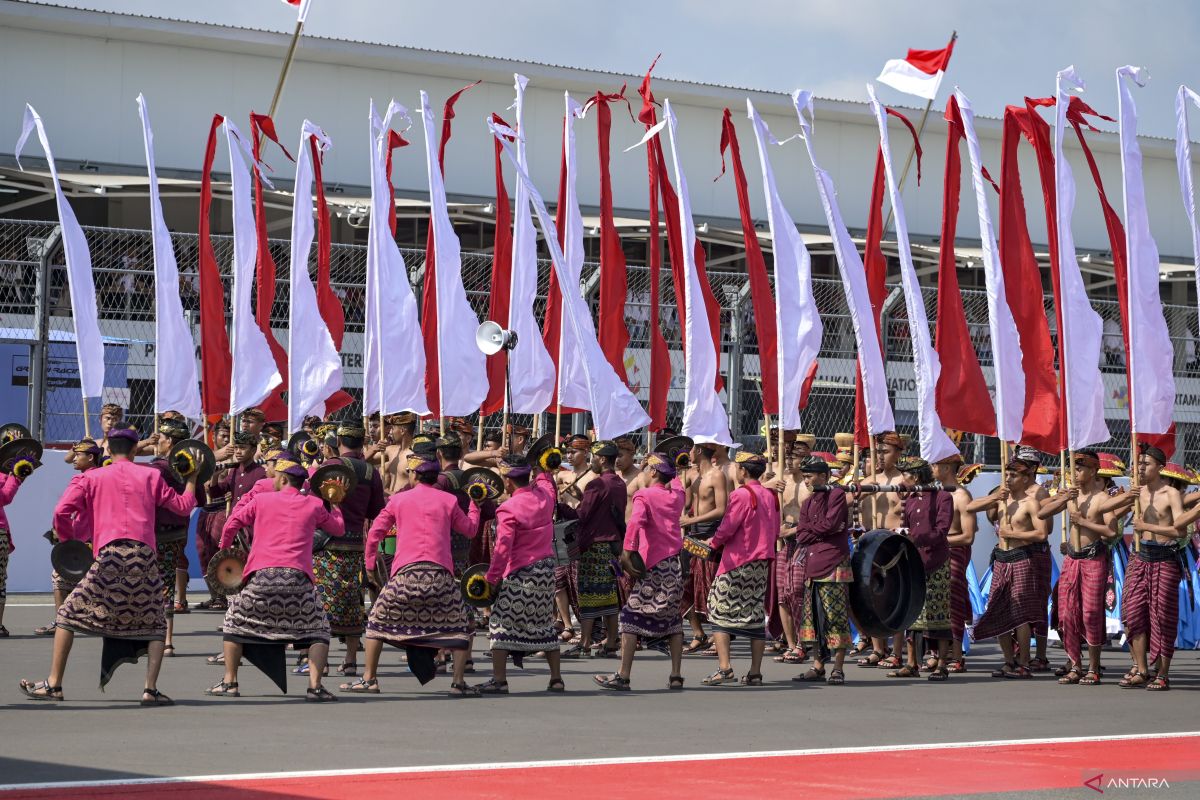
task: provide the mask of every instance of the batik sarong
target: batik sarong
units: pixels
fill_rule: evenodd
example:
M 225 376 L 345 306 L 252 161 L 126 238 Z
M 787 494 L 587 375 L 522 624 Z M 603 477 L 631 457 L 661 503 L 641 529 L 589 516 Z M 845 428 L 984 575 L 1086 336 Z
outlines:
M 165 615 L 169 618 L 174 616 L 174 606 L 177 587 L 176 572 L 181 563 L 186 541 L 178 541 L 156 546 L 156 552 L 159 571 L 163 586 L 163 599 Z
M 366 624 L 362 595 L 362 573 L 364 566 L 364 556 L 362 550 L 342 550 L 327 548 L 312 555 L 318 595 L 328 617 L 331 634 L 335 636 L 361 636 Z
M 366 638 L 380 640 L 399 647 L 412 646 L 428 648 L 467 649 L 470 645 L 474 629 L 458 585 L 451 572 L 440 565 L 428 562 L 418 562 L 405 566 L 391 578 L 373 605 L 366 626 Z
M 925 602 L 919 615 L 909 627 L 909 631 L 921 634 L 929 639 L 951 639 L 950 576 L 950 564 L 948 560 L 926 576 Z
M 633 584 L 630 594 L 620 613 L 619 620 L 619 633 L 632 634 L 652 639 L 664 637 L 682 633 L 682 621 L 679 610 L 683 589 L 680 558 L 676 555 L 664 559 L 651 568 L 643 578 Z
M 0 527 L 0 603 L 4 602 L 6 598 L 7 574 L 9 560 L 9 556 L 11 551 L 11 540 L 9 531 Z
M 554 558 L 543 559 L 516 570 L 503 579 L 488 621 L 489 638 L 494 649 L 523 653 L 559 649 L 559 639 L 554 625 L 555 607 L 555 585 Z
M 849 557 L 837 565 L 830 574 L 821 578 L 806 581 L 803 600 L 797 620 L 797 636 L 800 643 L 811 646 L 821 646 L 822 657 L 835 650 L 847 648 L 852 644 L 849 616 L 849 584 L 854 580 Z
M 228 640 L 239 641 L 243 638 L 279 642 L 293 642 L 307 644 L 323 642 L 328 643 L 330 639 L 330 627 L 326 613 L 308 576 L 300 570 L 284 567 L 270 567 L 255 571 L 238 594 L 230 596 L 222 630 Z
M 770 573 L 770 560 L 762 559 L 749 562 L 717 576 L 712 585 L 708 598 L 708 617 L 715 630 L 732 635 L 740 635 L 752 639 L 766 639 L 764 604 L 767 592 Z
M 579 616 L 581 620 L 594 619 L 617 614 L 620 608 L 617 587 L 617 581 L 612 565 L 613 556 L 611 542 L 593 542 L 589 548 L 582 553 L 578 562 L 576 582 L 579 606 Z

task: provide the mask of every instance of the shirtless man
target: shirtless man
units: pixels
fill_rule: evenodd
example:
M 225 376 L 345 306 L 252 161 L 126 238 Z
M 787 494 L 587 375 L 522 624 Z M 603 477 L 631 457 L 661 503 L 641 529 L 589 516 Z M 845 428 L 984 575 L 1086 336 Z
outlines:
M 902 479 L 897 464 L 906 447 L 906 441 L 895 431 L 888 431 L 876 435 L 875 461 L 871 473 L 860 482 L 864 485 L 898 485 Z M 897 492 L 864 495 L 859 499 L 862 523 L 868 530 L 880 529 L 897 530 L 903 526 L 901 497 Z M 872 652 L 858 662 L 859 667 L 874 667 L 896 669 L 901 666 L 900 654 L 904 648 L 903 634 L 899 633 L 895 637 L 893 654 L 887 655 L 887 640 L 875 637 L 871 639 Z
M 1098 455 L 1092 451 L 1074 452 L 1073 485 L 1045 501 L 1038 515 L 1041 520 L 1053 520 L 1055 515 L 1066 510 L 1070 521 L 1070 541 L 1063 545 L 1064 558 L 1058 584 L 1057 604 L 1061 638 L 1069 660 L 1059 680 L 1060 684 L 1096 685 L 1100 683 L 1100 667 L 1101 649 L 1106 639 L 1105 620 L 1105 598 L 1109 565 L 1109 552 L 1104 540 L 1115 537 L 1112 527 L 1107 523 L 1099 501 L 1109 498 L 1104 483 L 1097 475 L 1100 464 Z M 1089 665 L 1087 672 L 1083 670 L 1080 640 L 1088 641 Z
M 633 495 L 638 489 L 643 488 L 643 473 L 635 463 L 635 454 L 638 446 L 631 436 L 622 436 L 614 440 L 619 450 L 615 465 L 616 474 L 625 482 L 627 489 L 627 501 L 625 511 L 625 521 L 629 521 L 632 511 L 632 501 Z
M 1031 677 L 1029 644 L 1034 624 L 1047 617 L 1048 589 L 1038 575 L 1032 547 L 1046 542 L 1051 529 L 1050 521 L 1038 517 L 1041 507 L 1048 497 L 1047 491 L 1035 482 L 1040 457 L 1035 449 L 1018 445 L 1007 467 L 1006 483 L 991 494 L 967 504 L 968 511 L 987 511 L 989 519 L 998 526 L 999 543 L 993 553 L 994 560 L 991 589 L 986 610 L 975 625 L 974 638 L 980 641 L 997 635 L 1006 661 L 1004 666 L 992 673 L 993 677 L 1023 679 Z
M 367 460 L 379 467 L 386 497 L 410 487 L 410 478 L 407 466 L 408 457 L 412 454 L 412 445 L 416 424 L 416 415 L 410 412 L 385 416 L 385 442 L 369 446 L 364 454 L 368 456 Z
M 1140 500 L 1141 520 L 1133 522 L 1138 548 L 1128 563 L 1122 601 L 1122 619 L 1134 661 L 1134 670 L 1119 682 L 1122 688 L 1144 688 L 1154 691 L 1164 691 L 1170 688 L 1168 675 L 1178 627 L 1179 586 L 1183 573 L 1180 567 L 1179 541 L 1185 539 L 1188 527 L 1200 514 L 1200 506 L 1184 513 L 1181 489 L 1187 485 L 1187 472 L 1176 464 L 1168 464 L 1163 450 L 1142 444 L 1138 463 L 1140 490 L 1100 500 L 1100 512 L 1124 513 Z M 1157 667 L 1157 675 L 1151 680 L 1149 672 L 1152 667 Z
M 101 449 L 102 453 L 97 465 L 110 455 L 107 437 L 108 430 L 123 423 L 124 409 L 117 403 L 107 403 L 102 406 L 99 416 L 100 435 L 98 443 Z M 76 454 L 73 449 L 68 449 L 65 454 L 64 461 L 69 464 L 75 464 Z
M 966 571 L 971 559 L 972 548 L 978 528 L 977 514 L 968 509 L 973 499 L 972 494 L 958 480 L 958 473 L 962 463 L 961 455 L 956 454 L 933 465 L 934 478 L 942 484 L 945 490 L 952 493 L 954 511 L 948 536 L 950 551 L 951 581 L 951 628 L 953 639 L 951 646 L 951 660 L 947 667 L 950 673 L 966 672 L 962 646 L 966 626 L 973 620 Z
M 590 468 L 590 453 L 591 441 L 585 435 L 575 435 L 570 438 L 564 451 L 564 465 L 569 465 L 571 469 L 560 469 L 555 476 L 561 501 L 572 508 L 577 508 L 582 498 L 584 489 L 597 475 Z
M 805 595 L 805 581 L 804 566 L 795 564 L 797 524 L 801 507 L 813 492 L 800 468 L 808 462 L 815 438 L 802 434 L 797 436 L 785 460 L 786 472 L 784 476 L 781 500 L 781 528 L 774 567 L 775 598 L 787 649 L 775 659 L 782 663 L 798 664 L 803 661 L 804 651 L 797 638 L 796 619 L 800 614 Z
M 685 508 L 690 509 L 679 521 L 691 537 L 708 540 L 715 533 L 726 511 L 729 493 L 733 490 L 733 483 L 715 461 L 718 454 L 725 451 L 725 447 L 711 443 L 696 444 L 693 454 L 698 476 L 688 487 Z M 693 639 L 685 649 L 686 653 L 698 652 L 708 645 L 709 639 L 703 628 L 701 617 L 708 614 L 707 600 L 710 586 L 716 575 L 717 563 L 693 557 L 690 564 L 691 582 L 691 597 L 685 595 L 686 617 L 692 629 Z

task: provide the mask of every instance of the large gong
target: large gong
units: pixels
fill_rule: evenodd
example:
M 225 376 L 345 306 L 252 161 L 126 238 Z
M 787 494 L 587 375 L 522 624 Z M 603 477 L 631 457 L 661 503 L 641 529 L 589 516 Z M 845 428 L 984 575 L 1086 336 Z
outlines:
M 872 637 L 884 638 L 904 630 L 916 620 L 925 604 L 926 577 L 918 548 L 906 537 L 888 530 L 877 529 L 864 534 L 859 540 L 851 558 L 854 580 L 850 588 L 850 605 L 859 629 Z

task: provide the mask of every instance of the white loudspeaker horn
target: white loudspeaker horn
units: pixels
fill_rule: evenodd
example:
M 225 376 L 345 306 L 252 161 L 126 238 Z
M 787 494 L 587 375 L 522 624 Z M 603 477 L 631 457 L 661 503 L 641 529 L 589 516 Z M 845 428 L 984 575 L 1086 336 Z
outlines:
M 476 334 L 476 342 L 479 349 L 486 355 L 494 354 L 502 350 L 510 350 L 516 345 L 517 337 L 515 332 L 503 329 L 498 323 L 488 320 L 479 325 Z

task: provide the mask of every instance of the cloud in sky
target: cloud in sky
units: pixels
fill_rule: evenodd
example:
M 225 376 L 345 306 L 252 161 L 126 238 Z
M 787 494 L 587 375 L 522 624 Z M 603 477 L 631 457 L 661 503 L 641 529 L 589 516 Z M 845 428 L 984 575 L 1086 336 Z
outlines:
M 1115 69 L 1127 63 L 1149 67 L 1152 83 L 1135 95 L 1143 134 L 1174 136 L 1173 97 L 1180 82 L 1200 87 L 1200 63 L 1192 56 L 1200 30 L 1200 5 L 1190 0 L 1161 0 L 1143 5 L 1106 0 L 1010 0 L 1003 2 L 849 0 L 839 3 L 787 0 L 742 0 L 726 2 L 687 0 L 606 0 L 603 4 L 573 0 L 456 0 L 439 4 L 404 0 L 314 0 L 306 31 L 315 35 L 560 64 L 637 76 L 660 51 L 659 77 L 781 91 L 807 87 L 822 96 L 865 101 L 864 83 L 874 77 L 886 59 L 902 57 L 907 47 L 939 48 L 956 28 L 960 36 L 939 105 L 951 85 L 958 84 L 970 95 L 978 112 L 997 117 L 1005 104 L 1053 93 L 1055 71 L 1073 63 L 1088 82 L 1087 100 L 1102 113 L 1116 114 Z M 292 10 L 275 0 L 43 0 L 56 5 L 141 14 L 289 32 L 295 23 Z M 883 101 L 914 106 L 920 101 L 881 87 Z

